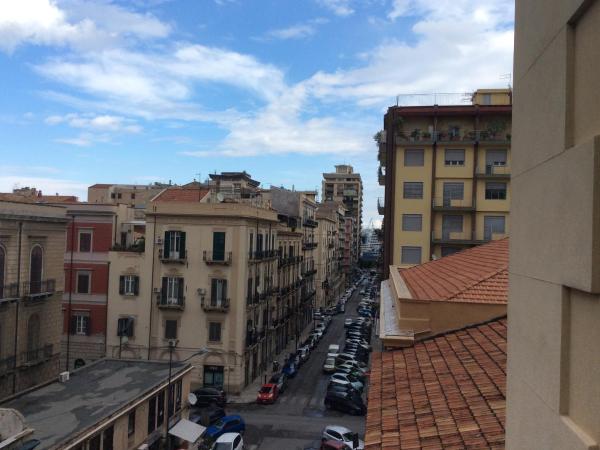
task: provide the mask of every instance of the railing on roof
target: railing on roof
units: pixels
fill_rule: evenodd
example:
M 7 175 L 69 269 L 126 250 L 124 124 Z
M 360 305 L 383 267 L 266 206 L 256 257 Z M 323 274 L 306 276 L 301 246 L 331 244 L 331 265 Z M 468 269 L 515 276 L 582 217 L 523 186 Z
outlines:
M 473 93 L 469 92 L 464 93 L 433 93 L 425 94 L 421 93 L 413 94 L 400 94 L 396 96 L 396 106 L 425 106 L 440 105 L 444 106 L 457 105 L 468 105 L 472 104 L 472 97 Z

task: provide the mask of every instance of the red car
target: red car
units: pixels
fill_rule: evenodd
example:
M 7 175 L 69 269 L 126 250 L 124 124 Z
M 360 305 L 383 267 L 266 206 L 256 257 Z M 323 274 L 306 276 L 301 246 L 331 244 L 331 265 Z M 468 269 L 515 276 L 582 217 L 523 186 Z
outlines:
M 262 386 L 258 393 L 257 399 L 257 403 L 262 403 L 266 404 L 270 403 L 274 403 L 279 395 L 279 391 L 277 385 L 271 383 L 267 383 Z

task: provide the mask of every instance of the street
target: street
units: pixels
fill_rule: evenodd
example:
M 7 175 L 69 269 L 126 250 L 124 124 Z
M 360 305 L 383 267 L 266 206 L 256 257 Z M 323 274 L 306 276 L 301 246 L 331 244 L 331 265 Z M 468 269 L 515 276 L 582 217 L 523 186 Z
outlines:
M 358 288 L 346 304 L 345 314 L 333 316 L 328 331 L 317 346 L 312 351 L 309 359 L 300 369 L 295 379 L 290 380 L 287 389 L 273 405 L 236 405 L 228 409 L 228 414 L 241 414 L 246 423 L 246 431 L 244 437 L 246 448 L 253 450 L 274 450 L 301 449 L 310 442 L 319 438 L 324 427 L 330 424 L 341 425 L 359 433 L 360 437 L 364 438 L 365 417 L 353 416 L 325 408 L 324 401 L 329 376 L 321 372 L 329 344 L 339 344 L 342 349 L 345 337 L 344 319 L 348 317 L 357 317 L 355 310 L 359 299 Z M 371 342 L 374 349 L 378 348 L 375 336 Z

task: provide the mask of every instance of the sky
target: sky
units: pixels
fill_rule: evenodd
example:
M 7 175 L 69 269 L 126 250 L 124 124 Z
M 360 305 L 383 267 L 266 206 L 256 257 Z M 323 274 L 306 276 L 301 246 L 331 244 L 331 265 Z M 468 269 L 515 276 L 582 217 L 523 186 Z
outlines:
M 215 172 L 246 170 L 266 188 L 271 185 L 320 190 L 322 173 L 334 171 L 334 164 L 352 164 L 364 182 L 364 225 L 381 223 L 375 201 L 384 194 L 377 182 L 377 149 L 372 137 L 382 127 L 383 115 L 399 94 L 471 92 L 478 88 L 505 87 L 512 69 L 514 1 L 502 0 L 91 0 L 20 0 L 0 2 L 0 192 L 10 192 L 14 187 L 35 186 L 46 194 L 75 194 L 85 201 L 88 186 L 95 183 L 189 182 Z

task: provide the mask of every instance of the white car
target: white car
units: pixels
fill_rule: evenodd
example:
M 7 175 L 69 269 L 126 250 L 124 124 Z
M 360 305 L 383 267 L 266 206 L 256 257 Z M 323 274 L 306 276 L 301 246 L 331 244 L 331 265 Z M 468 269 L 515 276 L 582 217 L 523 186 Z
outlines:
M 346 318 L 344 322 L 344 327 L 348 327 L 348 326 L 352 325 L 353 321 L 353 319 L 351 318 Z
M 363 391 L 364 387 L 363 383 L 356 381 L 351 380 L 349 376 L 347 374 L 343 373 L 333 373 L 335 374 L 331 375 L 330 380 L 336 382 L 344 382 L 349 383 L 352 387 L 353 388 L 358 391 Z
M 211 450 L 243 450 L 244 446 L 243 439 L 240 433 L 225 433 L 218 438 L 213 446 Z
M 330 357 L 328 356 L 325 361 L 325 362 L 323 366 L 323 372 L 326 373 L 331 373 L 335 372 L 336 367 L 335 364 L 335 357 Z
M 356 450 L 364 450 L 364 441 L 357 439 L 358 446 L 353 446 L 354 442 L 355 434 L 351 430 L 347 428 L 342 426 L 333 425 L 329 425 L 324 428 L 322 434 L 322 438 L 329 440 L 333 440 L 344 443 L 346 445 L 350 448 Z
M 336 344 L 330 344 L 328 348 L 328 353 L 333 353 L 338 354 L 340 349 L 340 346 Z

